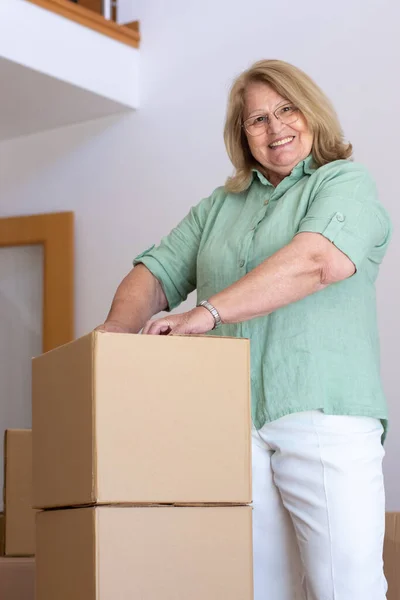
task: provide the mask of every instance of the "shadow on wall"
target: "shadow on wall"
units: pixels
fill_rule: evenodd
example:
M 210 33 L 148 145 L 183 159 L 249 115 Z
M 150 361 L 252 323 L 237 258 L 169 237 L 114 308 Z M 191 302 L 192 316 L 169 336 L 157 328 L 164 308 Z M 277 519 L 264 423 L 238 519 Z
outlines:
M 2 205 L 1 198 L 6 198 L 8 193 L 20 192 L 24 187 L 27 194 L 32 195 L 32 186 L 48 174 L 57 180 L 58 168 L 60 173 L 65 175 L 65 170 L 69 164 L 79 159 L 79 153 L 84 151 L 85 171 L 88 167 L 87 163 L 89 154 L 94 159 L 96 155 L 97 139 L 125 118 L 131 115 L 132 111 L 108 117 L 104 117 L 87 122 L 64 127 L 0 142 L 0 188 L 2 193 L 0 198 L 0 212 L 3 217 L 17 214 L 9 209 L 6 211 Z M 9 198 L 7 198 L 7 208 L 12 205 Z

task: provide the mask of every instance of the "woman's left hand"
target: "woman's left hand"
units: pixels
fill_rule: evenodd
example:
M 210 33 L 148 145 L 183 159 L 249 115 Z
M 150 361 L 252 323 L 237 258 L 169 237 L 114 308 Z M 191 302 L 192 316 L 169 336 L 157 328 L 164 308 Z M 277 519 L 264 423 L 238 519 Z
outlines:
M 190 311 L 180 314 L 167 316 L 156 320 L 148 321 L 145 325 L 142 332 L 143 334 L 158 335 L 169 335 L 178 334 L 182 335 L 195 334 L 202 334 L 206 333 L 214 328 L 214 318 L 208 310 L 202 307 L 196 307 Z

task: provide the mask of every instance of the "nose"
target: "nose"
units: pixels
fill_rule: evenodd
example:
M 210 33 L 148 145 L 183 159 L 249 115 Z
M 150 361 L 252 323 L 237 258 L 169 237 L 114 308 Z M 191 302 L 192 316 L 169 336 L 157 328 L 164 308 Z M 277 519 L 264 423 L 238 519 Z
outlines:
M 273 115 L 271 115 L 270 120 L 270 122 L 268 128 L 268 132 L 271 134 L 275 134 L 280 133 L 283 127 L 283 123 Z

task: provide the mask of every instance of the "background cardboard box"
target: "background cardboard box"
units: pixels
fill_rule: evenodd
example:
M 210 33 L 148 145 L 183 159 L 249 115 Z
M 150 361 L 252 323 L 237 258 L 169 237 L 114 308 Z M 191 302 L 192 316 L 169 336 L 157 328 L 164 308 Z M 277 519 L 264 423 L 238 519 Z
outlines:
M 400 600 L 400 513 L 386 513 L 386 527 L 384 551 L 384 563 L 385 573 L 388 583 L 388 591 L 387 600 Z
M 0 557 L 0 596 L 1 600 L 35 600 L 35 562 L 33 558 L 8 558 Z
M 36 600 L 117 600 L 253 600 L 252 545 L 252 509 L 248 506 L 214 507 L 103 507 L 43 511 L 37 514 L 37 577 Z
M 0 556 L 4 556 L 4 523 L 5 525 L 4 515 L 3 513 L 0 513 Z
M 149 336 L 125 334 L 93 333 L 33 359 L 33 445 L 34 507 L 41 508 L 100 504 L 199 503 L 245 504 L 251 502 L 251 438 L 249 340 L 198 336 Z
M 35 512 L 32 508 L 32 430 L 19 430 L 15 429 L 5 431 L 5 464 L 4 468 L 5 472 L 4 502 L 5 516 L 5 556 L 33 556 L 35 552 Z

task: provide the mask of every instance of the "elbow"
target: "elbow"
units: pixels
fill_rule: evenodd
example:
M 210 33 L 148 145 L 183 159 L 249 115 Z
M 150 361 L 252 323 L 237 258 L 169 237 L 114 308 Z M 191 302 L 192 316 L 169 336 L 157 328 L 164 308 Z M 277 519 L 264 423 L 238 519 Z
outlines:
M 320 284 L 325 287 L 329 285 L 343 281 L 355 274 L 356 268 L 353 262 L 345 255 L 339 251 L 339 253 L 332 256 L 322 256 L 317 259 L 319 267 Z
M 305 268 L 305 270 L 317 289 L 321 289 L 327 285 L 327 277 L 326 262 L 323 257 L 319 254 L 312 254 L 307 257 L 307 262 Z
M 330 284 L 339 282 L 352 276 L 356 271 L 355 265 L 348 256 L 329 240 L 320 234 L 310 233 L 301 233 L 295 239 L 297 244 L 300 249 L 300 253 L 307 259 L 307 268 L 318 281 L 320 286 L 325 287 Z
M 162 286 L 159 280 L 153 276 L 154 278 L 155 291 L 156 307 L 154 314 L 157 314 L 158 312 L 165 311 L 168 309 L 168 301 L 166 295 Z

